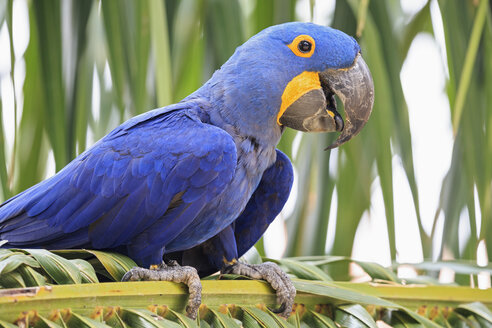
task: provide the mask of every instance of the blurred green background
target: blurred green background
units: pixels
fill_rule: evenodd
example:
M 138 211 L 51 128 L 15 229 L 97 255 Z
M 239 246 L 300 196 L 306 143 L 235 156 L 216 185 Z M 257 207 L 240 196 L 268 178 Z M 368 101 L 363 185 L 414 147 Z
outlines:
M 410 189 L 413 206 L 405 219 L 415 220 L 421 245 L 411 245 L 422 259 L 459 259 L 476 261 L 478 244 L 485 244 L 488 254 L 492 254 L 492 23 L 489 0 L 444 0 L 423 2 L 418 10 L 409 14 L 397 0 L 302 0 L 118 0 L 30 0 L 0 0 L 0 26 L 6 46 L 1 48 L 0 76 L 2 84 L 0 107 L 3 119 L 0 128 L 0 168 L 1 198 L 5 200 L 59 170 L 72 159 L 120 123 L 137 114 L 178 101 L 202 85 L 229 57 L 237 46 L 262 29 L 271 25 L 298 20 L 322 22 L 356 37 L 374 77 L 376 96 L 372 117 L 360 135 L 336 151 L 324 152 L 334 135 L 303 134 L 299 137 L 293 129 L 286 132 L 278 146 L 293 160 L 297 172 L 295 206 L 285 219 L 288 241 L 285 256 L 333 254 L 351 256 L 357 229 L 363 215 L 371 215 L 373 186 L 376 180 L 380 185 L 386 225 L 374 238 L 386 238 L 391 262 L 398 260 L 395 208 L 398 190 L 394 189 L 394 157 L 400 160 Z M 411 139 L 420 131 L 410 128 L 409 117 L 400 74 L 413 40 L 424 32 L 434 39 L 436 23 L 443 24 L 447 64 L 446 90 L 453 132 L 452 154 L 431 223 L 432 229 L 425 229 Z M 332 238 L 327 245 L 329 217 L 334 220 Z M 465 235 L 459 230 L 464 225 L 470 233 Z M 263 253 L 263 240 L 257 247 Z M 418 99 L 425 106 L 427 99 Z

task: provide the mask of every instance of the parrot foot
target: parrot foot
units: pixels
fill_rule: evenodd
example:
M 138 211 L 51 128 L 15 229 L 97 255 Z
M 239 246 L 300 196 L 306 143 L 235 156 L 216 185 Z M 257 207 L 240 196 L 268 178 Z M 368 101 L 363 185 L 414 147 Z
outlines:
M 261 264 L 247 264 L 239 262 L 235 262 L 221 270 L 221 274 L 235 274 L 247 276 L 256 279 L 267 281 L 276 292 L 277 298 L 277 302 L 281 306 L 277 309 L 269 309 L 273 312 L 278 314 L 283 317 L 287 318 L 291 314 L 295 296 L 296 294 L 296 290 L 292 282 L 285 272 L 276 264 L 271 262 L 265 262 Z
M 135 267 L 130 270 L 123 276 L 122 281 L 136 281 L 140 280 L 149 281 L 169 281 L 179 283 L 183 283 L 187 285 L 189 290 L 189 298 L 186 310 L 187 316 L 193 319 L 196 319 L 201 301 L 201 294 L 202 286 L 196 269 L 189 266 L 181 266 L 175 261 L 168 261 L 166 264 L 164 262 L 157 266 L 152 266 L 151 269 L 147 269 L 139 267 Z

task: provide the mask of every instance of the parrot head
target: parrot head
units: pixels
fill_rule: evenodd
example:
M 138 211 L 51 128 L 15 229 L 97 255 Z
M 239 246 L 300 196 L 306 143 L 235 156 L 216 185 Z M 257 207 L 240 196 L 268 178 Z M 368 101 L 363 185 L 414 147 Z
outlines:
M 360 53 L 360 48 L 355 39 L 335 29 L 310 23 L 295 22 L 272 26 L 254 36 L 236 50 L 234 54 L 215 74 L 225 83 L 220 93 L 229 112 L 227 116 L 238 118 L 244 129 L 247 124 L 250 130 L 259 130 L 266 131 L 274 125 L 281 132 L 285 126 L 298 130 L 309 132 L 341 132 L 336 141 L 327 148 L 334 148 L 349 140 L 361 130 L 369 118 L 374 100 L 374 87 L 370 72 Z M 345 121 L 337 110 L 335 95 L 339 97 L 344 106 Z

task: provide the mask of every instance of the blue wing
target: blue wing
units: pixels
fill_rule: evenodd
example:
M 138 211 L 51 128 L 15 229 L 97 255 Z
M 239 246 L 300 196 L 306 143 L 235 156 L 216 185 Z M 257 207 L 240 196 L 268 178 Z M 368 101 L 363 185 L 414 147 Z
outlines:
M 126 245 L 135 260 L 145 265 L 159 263 L 162 256 L 163 246 L 186 228 L 209 201 L 218 195 L 231 180 L 236 166 L 236 148 L 231 136 L 221 129 L 203 123 L 189 110 L 174 107 L 149 112 L 126 122 L 78 157 L 55 176 L 27 190 L 0 206 L 0 239 L 8 241 L 7 247 L 33 247 L 56 248 L 91 247 L 99 249 L 110 248 Z
M 293 171 L 291 163 L 286 155 L 277 150 L 277 158 L 275 163 L 265 171 L 259 184 L 242 213 L 232 224 L 215 236 L 202 244 L 186 251 L 170 254 L 169 257 L 176 259 L 185 265 L 195 266 L 201 275 L 207 275 L 217 271 L 224 266 L 224 260 L 228 261 L 239 258 L 259 240 L 270 224 L 281 211 L 289 195 L 293 181 Z
M 264 172 L 261 182 L 252 196 L 241 216 L 235 221 L 234 232 L 237 243 L 238 255 L 240 257 L 254 245 L 262 236 L 270 224 L 280 212 L 284 206 L 287 200 L 291 190 L 294 178 L 292 165 L 288 157 L 277 149 L 277 159 L 273 166 Z

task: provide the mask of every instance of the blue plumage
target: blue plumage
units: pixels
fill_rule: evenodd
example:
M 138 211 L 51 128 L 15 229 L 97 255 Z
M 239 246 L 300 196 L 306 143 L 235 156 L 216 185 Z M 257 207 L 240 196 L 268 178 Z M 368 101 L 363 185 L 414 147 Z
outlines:
M 292 23 L 266 29 L 239 48 L 227 63 L 201 88 L 178 104 L 154 110 L 131 119 L 118 127 L 74 160 L 55 176 L 17 195 L 0 206 L 0 239 L 8 241 L 3 247 L 75 248 L 116 249 L 127 253 L 142 267 L 160 263 L 164 255 L 177 258 L 183 263 L 197 266 L 202 274 L 219 270 L 224 261 L 239 257 L 258 240 L 283 206 L 289 194 L 293 178 L 292 167 L 287 157 L 275 149 L 284 128 L 277 123 L 282 93 L 288 82 L 304 71 L 319 71 L 351 66 L 360 49 L 353 39 L 336 30 L 311 24 Z M 287 46 L 298 34 L 310 34 L 317 40 L 316 51 L 310 59 L 296 56 Z

